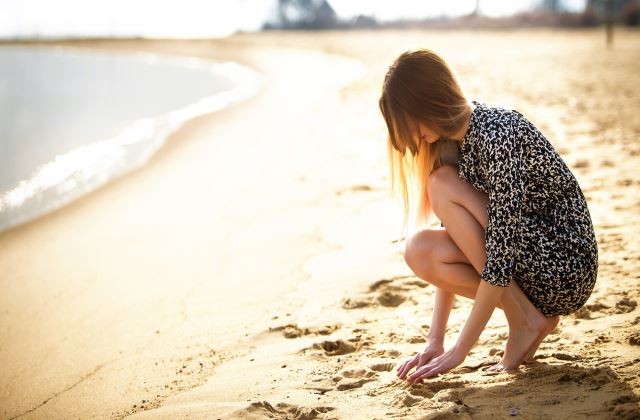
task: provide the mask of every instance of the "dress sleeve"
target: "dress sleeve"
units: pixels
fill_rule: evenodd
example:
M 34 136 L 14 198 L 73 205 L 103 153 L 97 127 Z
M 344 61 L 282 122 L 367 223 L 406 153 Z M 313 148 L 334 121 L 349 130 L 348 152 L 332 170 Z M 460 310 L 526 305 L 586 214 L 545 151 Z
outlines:
M 506 287 L 514 277 L 516 266 L 516 238 L 520 225 L 521 210 L 524 197 L 524 163 L 523 144 L 524 138 L 519 138 L 518 132 L 515 128 L 518 119 L 515 115 L 502 129 L 496 131 L 493 139 L 487 142 L 488 147 L 486 151 L 485 161 L 488 165 L 485 169 L 486 180 L 489 187 L 488 224 L 485 234 L 487 261 L 480 275 L 482 279 L 494 285 Z

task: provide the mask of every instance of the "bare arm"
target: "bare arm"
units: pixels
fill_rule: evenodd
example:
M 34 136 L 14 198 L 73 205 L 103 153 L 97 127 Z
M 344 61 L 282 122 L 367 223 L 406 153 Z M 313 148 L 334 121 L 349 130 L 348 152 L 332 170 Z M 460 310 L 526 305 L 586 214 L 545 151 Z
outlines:
M 460 334 L 455 347 L 456 351 L 464 359 L 471 349 L 475 344 L 480 336 L 502 296 L 505 287 L 492 284 L 482 279 L 477 290 L 474 303 L 470 314 Z
M 434 343 L 443 344 L 445 335 L 447 323 L 455 298 L 455 294 L 440 288 L 436 288 L 435 303 L 428 337 L 429 341 L 429 344 Z

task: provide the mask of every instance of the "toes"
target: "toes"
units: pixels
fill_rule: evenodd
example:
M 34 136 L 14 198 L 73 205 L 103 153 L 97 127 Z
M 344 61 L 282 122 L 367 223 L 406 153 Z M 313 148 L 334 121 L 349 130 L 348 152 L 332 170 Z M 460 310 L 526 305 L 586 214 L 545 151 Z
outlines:
M 519 369 L 519 364 L 517 365 L 511 365 L 501 362 L 497 364 L 490 367 L 486 369 L 486 371 L 491 372 L 511 372 L 518 371 Z
M 500 372 L 504 370 L 504 366 L 502 364 L 498 363 L 498 364 L 491 366 L 488 369 L 487 367 L 487 371 L 494 372 Z

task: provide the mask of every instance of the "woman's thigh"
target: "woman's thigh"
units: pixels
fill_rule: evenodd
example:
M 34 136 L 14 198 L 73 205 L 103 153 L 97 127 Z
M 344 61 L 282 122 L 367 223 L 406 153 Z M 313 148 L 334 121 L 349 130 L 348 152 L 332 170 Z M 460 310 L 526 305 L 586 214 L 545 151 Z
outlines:
M 447 208 L 443 201 L 454 203 L 465 208 L 485 230 L 488 225 L 488 211 L 489 195 L 486 193 L 477 189 L 468 181 L 458 176 L 458 167 L 454 165 L 444 165 L 431 173 L 428 185 L 428 192 L 435 211 L 438 208 Z

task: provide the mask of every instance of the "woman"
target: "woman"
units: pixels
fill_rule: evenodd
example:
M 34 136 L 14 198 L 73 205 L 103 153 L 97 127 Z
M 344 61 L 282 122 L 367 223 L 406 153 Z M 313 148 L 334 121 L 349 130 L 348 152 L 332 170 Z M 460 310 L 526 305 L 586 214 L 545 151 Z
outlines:
M 502 359 L 488 370 L 496 371 L 517 369 L 521 363 L 532 359 L 540 343 L 557 326 L 560 315 L 568 315 L 583 306 L 593 290 L 597 275 L 598 253 L 594 230 L 586 201 L 575 177 L 547 139 L 518 111 L 505 109 L 466 99 L 448 65 L 433 51 L 423 49 L 402 53 L 390 67 L 385 77 L 379 104 L 388 129 L 388 143 L 393 189 L 403 192 L 406 228 L 410 219 L 414 227 L 427 224 L 433 212 L 441 222 L 441 228 L 421 230 L 407 237 L 405 260 L 415 274 L 436 287 L 435 302 L 428 343 L 424 351 L 399 366 L 396 372 L 400 378 L 415 382 L 449 370 L 462 363 L 497 307 L 503 310 L 508 321 L 509 333 Z M 454 347 L 445 352 L 443 346 L 446 324 L 456 295 L 474 299 L 472 310 Z

